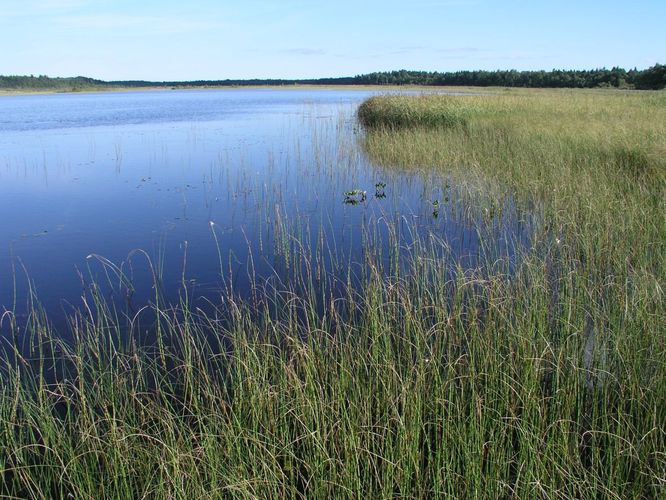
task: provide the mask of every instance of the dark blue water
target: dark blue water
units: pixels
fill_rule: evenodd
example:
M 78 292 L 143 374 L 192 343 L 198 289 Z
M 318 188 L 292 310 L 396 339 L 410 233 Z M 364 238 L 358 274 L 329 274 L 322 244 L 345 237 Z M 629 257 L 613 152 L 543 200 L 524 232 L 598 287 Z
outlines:
M 0 308 L 25 315 L 31 290 L 54 320 L 80 305 L 92 281 L 107 283 L 110 290 L 126 288 L 125 297 L 135 308 L 155 298 L 155 281 L 167 300 L 177 300 L 184 285 L 196 296 L 214 298 L 222 285 L 246 296 L 253 281 L 269 279 L 288 280 L 298 260 L 291 253 L 300 249 L 318 259 L 330 274 L 344 273 L 350 262 L 362 263 L 369 247 L 388 247 L 391 230 L 404 235 L 406 246 L 413 232 L 430 232 L 447 243 L 456 257 L 473 265 L 481 243 L 477 225 L 468 219 L 461 196 L 446 178 L 405 172 L 376 165 L 362 152 L 356 109 L 370 91 L 231 89 L 19 96 L 0 96 Z M 495 238 L 524 239 L 529 230 L 519 227 L 508 209 L 492 228 Z M 344 192 L 355 189 L 368 191 L 362 204 L 345 203 Z M 435 218 L 431 201 L 443 200 Z

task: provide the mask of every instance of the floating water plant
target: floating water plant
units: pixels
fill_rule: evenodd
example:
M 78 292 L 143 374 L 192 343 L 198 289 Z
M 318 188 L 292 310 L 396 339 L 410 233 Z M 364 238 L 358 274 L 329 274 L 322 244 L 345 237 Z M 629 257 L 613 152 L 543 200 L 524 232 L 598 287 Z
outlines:
M 384 190 L 386 186 L 387 185 L 383 182 L 377 182 L 375 185 L 375 198 L 382 199 L 386 197 L 385 191 Z
M 367 197 L 367 191 L 359 189 L 355 189 L 348 191 L 344 192 L 345 198 L 343 203 L 348 204 L 355 205 L 366 201 Z
M 433 210 L 432 214 L 434 218 L 436 218 L 440 215 L 439 214 L 440 203 L 438 199 L 435 200 L 431 202 L 433 209 Z

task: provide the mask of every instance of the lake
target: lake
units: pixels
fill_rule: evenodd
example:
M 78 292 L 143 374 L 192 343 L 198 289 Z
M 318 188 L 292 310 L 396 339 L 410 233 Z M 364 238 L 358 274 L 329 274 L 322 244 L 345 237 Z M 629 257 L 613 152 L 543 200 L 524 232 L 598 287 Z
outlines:
M 507 253 L 513 255 L 515 242 L 528 242 L 530 229 L 508 205 L 484 234 L 466 212 L 464 190 L 446 177 L 377 165 L 362 151 L 363 132 L 355 119 L 356 107 L 373 93 L 359 90 L 261 89 L 226 89 L 3 96 L 0 105 L 0 311 L 10 310 L 25 319 L 33 295 L 56 324 L 81 305 L 94 282 L 108 299 L 122 299 L 133 311 L 156 298 L 156 282 L 162 298 L 175 303 L 187 289 L 189 298 L 202 305 L 217 300 L 221 288 L 245 298 L 256 292 L 254 285 L 272 281 L 289 287 L 297 269 L 318 267 L 332 281 L 348 282 L 350 267 L 361 273 L 369 258 L 388 271 L 394 248 L 407 252 L 416 238 L 427 234 L 445 243 L 452 258 L 464 267 L 478 267 L 482 234 L 506 243 Z

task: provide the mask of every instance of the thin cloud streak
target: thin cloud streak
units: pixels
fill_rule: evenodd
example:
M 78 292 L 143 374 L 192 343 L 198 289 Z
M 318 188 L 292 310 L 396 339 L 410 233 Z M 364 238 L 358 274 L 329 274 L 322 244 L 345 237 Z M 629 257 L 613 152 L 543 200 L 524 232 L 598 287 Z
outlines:
M 130 30 L 122 34 L 127 35 L 132 33 L 143 36 L 161 34 L 179 34 L 205 31 L 222 27 L 220 22 L 192 19 L 186 19 L 174 16 L 139 16 L 111 14 L 107 15 L 84 15 L 55 18 L 55 23 L 66 29 L 83 31 L 116 30 Z
M 47 0 L 39 1 L 34 0 L 30 1 L 26 1 L 11 6 L 3 5 L 0 9 L 0 19 L 5 20 L 12 18 L 19 18 L 49 16 L 66 12 L 76 11 L 91 5 L 91 0 Z
M 289 48 L 285 49 L 278 50 L 279 53 L 286 54 L 294 55 L 311 56 L 323 56 L 328 54 L 328 51 L 323 49 L 301 48 Z

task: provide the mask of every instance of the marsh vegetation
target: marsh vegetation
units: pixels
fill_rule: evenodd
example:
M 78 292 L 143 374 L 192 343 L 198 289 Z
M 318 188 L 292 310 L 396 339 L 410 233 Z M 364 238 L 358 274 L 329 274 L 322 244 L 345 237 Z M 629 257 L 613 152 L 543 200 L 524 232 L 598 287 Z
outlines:
M 222 289 L 202 307 L 193 299 L 184 269 L 176 300 L 164 300 L 156 272 L 153 299 L 132 314 L 108 299 L 103 286 L 126 287 L 124 270 L 107 263 L 109 283 L 88 283 L 83 306 L 69 316 L 70 341 L 55 332 L 36 301 L 24 325 L 8 310 L 2 317 L 5 344 L 0 395 L 0 494 L 14 497 L 139 498 L 208 497 L 317 498 L 342 497 L 629 498 L 660 497 L 666 489 L 666 319 L 664 312 L 665 250 L 666 99 L 663 93 L 509 91 L 490 96 L 377 96 L 362 103 L 357 116 L 365 128 L 353 137 L 382 173 L 331 193 L 339 206 L 356 214 L 373 203 L 388 203 L 401 185 L 391 176 L 408 174 L 436 180 L 439 194 L 427 193 L 417 218 L 382 207 L 354 230 L 361 252 L 344 253 L 340 233 L 311 232 L 301 218 L 270 209 L 276 273 L 272 279 L 257 278 L 251 257 L 247 259 L 248 293 L 240 298 L 232 285 Z M 466 259 L 450 240 L 447 226 L 472 231 L 480 243 Z M 218 244 L 218 271 L 224 277 L 229 266 Z M 209 226 L 216 244 L 220 228 Z

